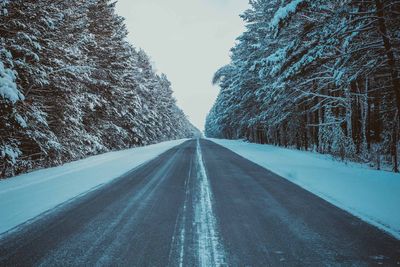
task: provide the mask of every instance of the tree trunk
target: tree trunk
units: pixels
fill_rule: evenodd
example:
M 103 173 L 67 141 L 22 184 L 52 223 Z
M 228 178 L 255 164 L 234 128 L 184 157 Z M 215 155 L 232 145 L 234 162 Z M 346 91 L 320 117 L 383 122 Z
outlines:
M 308 151 L 308 146 L 309 140 L 308 140 L 310 135 L 309 130 L 310 132 L 310 127 L 308 126 L 310 123 L 309 113 L 306 105 L 304 108 L 305 115 L 304 116 L 305 125 L 304 130 L 304 147 L 305 151 Z
M 393 90 L 396 100 L 397 111 L 400 111 L 400 81 L 398 72 L 396 67 L 396 63 L 392 47 L 392 44 L 388 35 L 384 13 L 384 6 L 381 0 L 375 0 L 375 3 L 377 11 L 376 11 L 378 19 L 378 23 L 379 31 L 381 35 L 383 42 L 386 55 L 391 75 L 391 79 Z
M 351 92 L 354 91 L 355 83 L 354 81 L 350 84 L 351 88 L 346 87 L 344 93 L 346 100 L 346 109 L 345 113 L 346 119 L 346 134 L 348 138 L 353 138 L 353 131 L 352 114 L 353 110 L 352 103 L 352 99 Z
M 392 143 L 392 150 L 393 166 L 393 170 L 396 174 L 397 173 L 399 172 L 398 165 L 398 124 L 399 126 L 398 117 L 399 116 L 398 112 L 396 112 L 395 119 L 393 123 Z
M 360 87 L 361 101 L 360 109 L 361 111 L 361 153 L 364 159 L 368 154 L 367 130 L 368 112 L 369 108 L 368 101 L 368 88 L 369 84 L 368 77 L 365 79 L 365 83 L 363 87 L 364 88 L 364 92 L 363 93 Z

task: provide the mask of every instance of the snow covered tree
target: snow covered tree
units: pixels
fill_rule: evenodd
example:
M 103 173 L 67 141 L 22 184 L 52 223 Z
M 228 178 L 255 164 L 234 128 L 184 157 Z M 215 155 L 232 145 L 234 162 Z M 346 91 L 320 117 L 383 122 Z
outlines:
M 299 0 L 275 1 L 256 0 L 250 1 L 251 7 L 242 16 L 246 23 L 246 31 L 238 38 L 238 42 L 232 50 L 232 63 L 216 72 L 216 76 L 221 88 L 220 94 L 206 121 L 206 133 L 211 136 L 230 138 L 246 138 L 255 142 L 297 147 L 301 149 L 312 149 L 324 153 L 330 153 L 341 157 L 367 161 L 375 158 L 371 147 L 381 143 L 382 153 L 391 158 L 394 170 L 397 171 L 398 121 L 398 105 L 397 107 L 399 56 L 399 1 L 321 1 Z M 231 129 L 235 129 L 236 133 L 232 134 Z M 234 72 L 225 72 L 228 68 Z
M 142 51 L 138 51 L 127 42 L 127 31 L 122 18 L 115 13 L 115 2 L 107 0 L 89 0 L 32 1 L 18 0 L 8 1 L 0 0 L 0 177 L 6 177 L 37 168 L 52 166 L 98 153 L 195 135 L 198 131 L 177 106 L 172 94 L 171 86 L 165 75 L 158 76 L 151 66 L 149 57 Z

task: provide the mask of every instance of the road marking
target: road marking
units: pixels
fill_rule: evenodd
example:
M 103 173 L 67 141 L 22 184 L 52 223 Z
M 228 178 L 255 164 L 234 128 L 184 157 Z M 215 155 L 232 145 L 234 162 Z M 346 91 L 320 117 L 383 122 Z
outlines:
M 226 265 L 225 260 L 225 252 L 220 240 L 217 229 L 217 225 L 215 216 L 213 212 L 212 203 L 212 198 L 213 198 L 203 160 L 199 139 L 197 139 L 196 152 L 196 162 L 198 183 L 198 187 L 194 209 L 195 213 L 195 222 L 198 241 L 198 248 L 199 266 L 221 266 Z
M 212 202 L 213 198 L 211 189 L 204 164 L 199 140 L 196 141 L 196 150 L 190 162 L 190 166 L 187 179 L 184 184 L 184 198 L 183 205 L 180 212 L 177 217 L 174 232 L 171 241 L 171 246 L 168 261 L 168 266 L 186 266 L 190 265 L 199 266 L 226 266 L 226 255 L 217 230 L 217 222 L 213 210 Z

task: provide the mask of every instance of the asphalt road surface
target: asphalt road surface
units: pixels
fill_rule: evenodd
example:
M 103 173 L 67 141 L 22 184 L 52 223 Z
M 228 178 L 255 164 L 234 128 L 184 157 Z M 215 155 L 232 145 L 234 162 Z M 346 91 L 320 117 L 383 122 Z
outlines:
M 110 183 L 100 188 L 59 207 L 5 235 L 0 241 L 0 266 L 372 266 L 376 265 L 391 266 L 400 266 L 400 242 L 374 227 L 339 209 L 305 190 L 216 144 L 206 140 L 191 140 L 166 152 L 148 163 L 135 169 Z

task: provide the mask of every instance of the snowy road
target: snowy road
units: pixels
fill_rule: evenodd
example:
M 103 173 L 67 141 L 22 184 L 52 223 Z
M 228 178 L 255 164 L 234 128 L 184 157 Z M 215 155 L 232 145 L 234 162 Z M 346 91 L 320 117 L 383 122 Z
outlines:
M 4 237 L 0 242 L 0 266 L 30 266 L 34 265 L 51 266 L 95 266 L 284 266 L 332 266 L 369 265 L 400 266 L 400 242 L 374 227 L 339 209 L 309 192 L 214 143 L 204 140 L 192 140 L 173 148 L 155 159 L 100 188 L 55 209 L 47 215 Z

